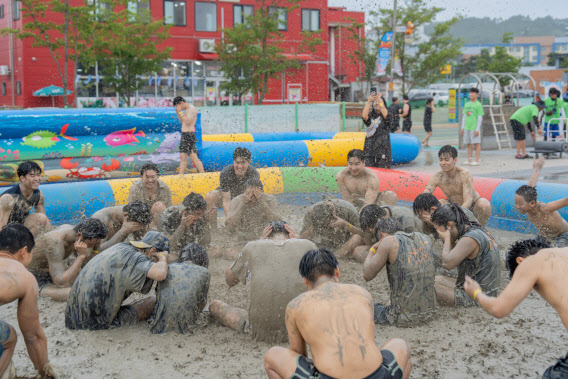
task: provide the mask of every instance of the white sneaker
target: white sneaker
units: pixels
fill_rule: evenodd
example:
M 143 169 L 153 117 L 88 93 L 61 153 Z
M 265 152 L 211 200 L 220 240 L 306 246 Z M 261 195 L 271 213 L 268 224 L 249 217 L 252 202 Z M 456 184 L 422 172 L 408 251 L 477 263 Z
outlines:
M 465 161 L 464 160 L 463 165 L 469 165 L 472 163 L 469 161 Z
M 477 161 L 473 161 L 469 164 L 472 166 L 478 166 L 481 164 Z

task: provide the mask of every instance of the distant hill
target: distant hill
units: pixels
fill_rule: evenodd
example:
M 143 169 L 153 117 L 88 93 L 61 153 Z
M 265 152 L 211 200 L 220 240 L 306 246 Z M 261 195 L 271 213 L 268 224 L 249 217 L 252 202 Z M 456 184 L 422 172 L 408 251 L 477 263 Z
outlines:
M 538 18 L 534 19 L 524 16 L 513 16 L 506 20 L 486 18 L 464 18 L 451 28 L 451 33 L 456 37 L 462 38 L 466 44 L 476 44 L 499 43 L 502 41 L 502 36 L 507 32 L 512 32 L 514 37 L 527 36 L 567 36 L 568 19 L 555 19 L 551 17 Z M 425 26 L 425 33 L 429 34 L 433 29 L 432 25 Z

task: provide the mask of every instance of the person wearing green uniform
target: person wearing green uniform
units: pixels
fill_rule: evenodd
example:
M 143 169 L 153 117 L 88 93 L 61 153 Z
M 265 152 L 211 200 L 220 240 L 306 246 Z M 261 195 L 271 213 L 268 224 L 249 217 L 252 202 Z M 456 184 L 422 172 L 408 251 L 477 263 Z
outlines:
M 555 88 L 550 88 L 549 93 L 549 97 L 544 100 L 546 107 L 543 111 L 544 112 L 543 129 L 545 140 L 554 139 L 560 135 L 560 130 L 559 126 L 560 122 L 559 118 L 565 118 L 564 106 L 564 102 L 561 97 L 561 92 Z
M 534 141 L 535 138 L 535 133 L 533 130 L 531 123 L 533 120 L 537 128 L 540 129 L 538 118 L 539 113 L 547 106 L 545 104 L 541 99 L 532 104 L 520 108 L 516 111 L 513 114 L 510 118 L 510 125 L 513 131 L 513 135 L 516 142 L 516 152 L 517 154 L 515 158 L 520 159 L 532 158 L 526 152 L 526 141 L 525 124 L 528 129 Z
M 463 137 L 463 143 L 467 145 L 468 155 L 468 161 L 463 163 L 475 166 L 479 165 L 481 150 L 481 129 L 484 112 L 482 104 L 477 100 L 479 95 L 479 89 L 475 88 L 471 88 L 469 91 L 469 95 L 470 101 L 465 104 L 464 107 L 462 122 L 461 133 Z M 472 162 L 473 150 L 474 146 L 476 151 L 476 160 Z

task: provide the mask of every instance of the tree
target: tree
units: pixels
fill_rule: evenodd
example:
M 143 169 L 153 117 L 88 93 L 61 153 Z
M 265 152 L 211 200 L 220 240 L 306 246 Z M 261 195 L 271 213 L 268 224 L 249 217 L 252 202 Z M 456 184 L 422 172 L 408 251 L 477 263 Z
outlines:
M 455 77 L 462 77 L 472 73 L 476 72 L 479 56 L 477 55 L 472 55 L 467 58 L 463 58 L 458 62 L 454 65 L 453 70 Z
M 482 49 L 477 62 L 477 71 L 485 72 L 504 73 L 517 73 L 522 65 L 522 59 L 510 56 L 505 46 L 496 46 L 493 56 L 488 49 Z M 502 40 L 502 44 L 509 44 L 512 40 L 512 33 L 505 33 Z M 507 77 L 500 77 L 500 82 L 501 86 L 505 86 L 510 83 L 511 79 Z
M 222 85 L 222 89 L 235 92 L 241 97 L 243 93 L 251 92 L 260 94 L 258 101 L 261 105 L 268 90 L 268 78 L 281 74 L 287 70 L 300 67 L 298 62 L 288 58 L 283 54 L 286 50 L 281 47 L 283 40 L 283 35 L 279 30 L 279 20 L 282 10 L 274 11 L 268 7 L 281 7 L 284 3 L 293 5 L 286 10 L 296 9 L 302 0 L 257 0 L 254 15 L 247 17 L 244 23 L 228 29 L 224 29 L 224 39 L 219 42 L 215 48 L 220 60 L 220 68 L 227 82 Z M 315 51 L 315 47 L 321 43 L 319 32 L 302 32 L 302 38 L 297 48 L 297 52 Z
M 440 73 L 441 67 L 456 59 L 460 55 L 463 42 L 459 39 L 453 38 L 449 32 L 451 26 L 458 22 L 458 16 L 443 22 L 436 22 L 436 16 L 445 9 L 437 7 L 430 7 L 427 0 L 409 0 L 397 10 L 397 23 L 405 25 L 411 22 L 414 26 L 414 32 L 411 38 L 415 41 L 423 41 L 418 43 L 414 43 L 405 37 L 396 36 L 397 55 L 400 59 L 402 70 L 402 92 L 406 93 L 416 86 L 423 86 L 441 79 L 444 75 Z M 392 29 L 391 22 L 393 9 L 382 9 L 377 12 L 371 12 L 371 23 L 379 36 Z M 428 40 L 424 40 L 419 31 L 421 26 L 431 23 L 433 30 Z
M 568 69 L 568 53 L 550 53 L 548 56 L 548 65 L 551 66 L 557 66 L 558 64 L 558 68 L 563 69 L 563 68 Z
M 358 81 L 361 83 L 365 82 L 370 87 L 375 76 L 375 67 L 377 59 L 377 45 L 371 40 L 360 35 L 360 30 L 365 27 L 365 23 L 358 23 L 353 19 L 349 20 L 353 22 L 346 28 L 347 38 L 355 41 L 358 47 L 353 51 L 349 51 L 347 55 L 350 60 L 358 68 Z M 362 89 L 362 93 L 367 93 L 370 91 Z
M 99 70 L 102 74 L 106 85 L 113 89 L 123 100 L 127 107 L 130 106 L 130 99 L 134 93 L 146 84 L 137 77 L 157 72 L 160 68 L 160 64 L 170 57 L 171 48 L 160 48 L 161 43 L 169 36 L 169 27 L 164 25 L 162 20 L 151 22 L 149 12 L 131 11 L 128 6 L 108 14 L 105 18 L 105 26 L 104 33 L 100 33 L 93 42 L 94 53 L 92 57 L 99 65 Z
M 19 0 L 24 22 L 23 30 L 5 28 L 0 31 L 2 35 L 12 34 L 21 39 L 32 39 L 34 47 L 43 47 L 47 48 L 55 64 L 63 88 L 68 90 L 70 70 L 83 60 L 89 60 L 92 55 L 91 47 L 93 38 L 103 25 L 97 21 L 98 8 L 93 2 L 87 1 L 81 6 L 71 6 L 71 0 Z M 64 104 L 69 106 L 67 96 L 63 96 Z M 73 80 L 72 82 L 74 95 L 76 93 Z M 98 0 L 102 2 L 113 3 L 108 0 Z M 46 14 L 55 15 L 51 18 L 47 18 Z

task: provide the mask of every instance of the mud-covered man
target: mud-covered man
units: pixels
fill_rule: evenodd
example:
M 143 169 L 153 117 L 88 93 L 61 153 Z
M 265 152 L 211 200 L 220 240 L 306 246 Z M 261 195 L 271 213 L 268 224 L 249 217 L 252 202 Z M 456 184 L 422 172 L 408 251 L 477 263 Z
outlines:
M 139 201 L 135 201 L 123 206 L 116 206 L 104 208 L 94 213 L 92 217 L 100 220 L 105 226 L 107 230 L 107 238 L 101 241 L 100 250 L 101 252 L 118 243 L 124 242 L 131 234 L 135 234 L 131 238 L 139 238 L 139 236 L 143 236 L 148 229 L 152 219 L 149 206 Z
M 154 227 L 158 227 L 160 216 L 165 209 L 173 205 L 171 193 L 170 189 L 166 183 L 159 179 L 159 168 L 153 163 L 148 163 L 143 165 L 140 171 L 141 179 L 134 182 L 129 191 L 128 202 L 140 201 L 146 204 L 150 209 L 152 215 Z
M 20 183 L 9 188 L 0 195 L 0 228 L 10 223 L 17 223 L 22 224 L 28 228 L 35 237 L 51 229 L 51 224 L 45 213 L 45 198 L 43 193 L 39 189 L 41 178 L 42 169 L 35 161 L 27 161 L 20 164 L 17 169 L 17 174 L 20 180 Z M 30 213 L 33 208 L 36 213 Z
M 100 241 L 106 237 L 107 233 L 104 224 L 98 219 L 91 218 L 81 221 L 77 226 L 67 225 L 62 225 L 38 238 L 32 260 L 27 269 L 34 274 L 39 286 L 40 295 L 48 297 L 56 301 L 66 301 L 69 292 L 74 281 L 85 262 L 99 252 Z M 66 259 L 76 253 L 76 257 L 67 268 Z
M 410 374 L 411 365 L 409 348 L 402 339 L 391 339 L 379 349 L 375 343 L 373 299 L 365 289 L 355 285 L 339 283 L 339 272 L 337 258 L 328 250 L 312 250 L 305 254 L 300 263 L 300 274 L 309 290 L 291 301 L 286 308 L 286 325 L 288 332 L 290 348 L 273 347 L 265 354 L 264 365 L 269 378 L 293 378 L 297 379 L 320 378 L 407 378 Z M 308 359 L 307 344 L 310 348 L 312 359 Z
M 449 145 L 445 145 L 438 151 L 439 162 L 441 170 L 431 177 L 424 191 L 426 193 L 433 193 L 439 187 L 443 192 L 450 202 L 457 204 L 467 209 L 471 210 L 482 226 L 486 226 L 491 214 L 491 204 L 487 199 L 483 198 L 475 191 L 474 186 L 473 177 L 468 170 L 460 167 L 456 167 L 458 154 L 457 150 L 453 147 Z

